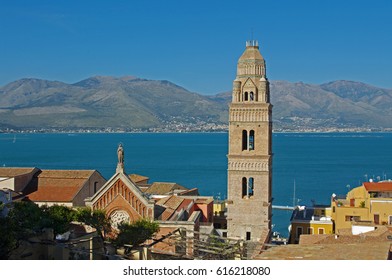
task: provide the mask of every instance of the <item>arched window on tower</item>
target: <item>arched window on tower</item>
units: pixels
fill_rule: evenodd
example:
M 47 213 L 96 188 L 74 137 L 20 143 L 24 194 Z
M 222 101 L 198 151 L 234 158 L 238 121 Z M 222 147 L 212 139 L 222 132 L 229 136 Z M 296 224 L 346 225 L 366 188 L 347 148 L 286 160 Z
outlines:
M 242 132 L 242 149 L 243 151 L 248 149 L 248 141 L 247 132 L 248 131 L 244 130 Z
M 243 177 L 242 180 L 242 197 L 244 197 L 248 195 L 247 192 L 247 181 L 246 177 Z
M 250 95 L 250 101 L 254 101 L 254 95 L 253 91 L 251 91 L 249 97 Z
M 249 136 L 249 150 L 254 150 L 254 139 L 255 141 L 254 136 L 254 130 L 251 130 Z
M 244 95 L 244 101 L 248 101 L 248 92 L 245 92 Z
M 248 195 L 249 197 L 254 195 L 254 178 L 252 177 L 250 177 L 248 181 Z

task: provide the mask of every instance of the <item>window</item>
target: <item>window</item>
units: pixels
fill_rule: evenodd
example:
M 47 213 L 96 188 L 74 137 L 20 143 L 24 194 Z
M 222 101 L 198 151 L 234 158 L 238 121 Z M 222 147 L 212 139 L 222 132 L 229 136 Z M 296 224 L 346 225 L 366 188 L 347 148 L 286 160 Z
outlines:
M 251 240 L 251 232 L 246 232 L 246 240 Z
M 248 131 L 244 130 L 242 132 L 242 149 L 243 151 L 248 149 L 248 143 L 247 132 Z
M 374 214 L 374 222 L 375 224 L 379 224 L 379 214 Z
M 248 92 L 245 92 L 244 95 L 244 101 L 248 101 Z
M 350 221 L 359 221 L 360 220 L 360 216 L 345 216 L 345 221 L 349 222 Z
M 254 130 L 251 130 L 249 136 L 249 150 L 254 150 L 254 134 L 255 134 Z
M 296 230 L 296 238 L 299 239 L 300 235 L 304 234 L 303 233 L 303 228 L 301 227 L 297 227 Z
M 254 99 L 254 93 L 252 92 L 250 92 L 250 101 L 253 101 Z
M 247 180 L 244 176 L 242 179 L 242 196 L 244 196 L 242 197 L 247 196 Z
M 94 194 L 97 192 L 98 188 L 98 182 L 94 182 Z
M 318 230 L 318 234 L 324 234 L 324 228 L 319 228 Z
M 254 194 L 254 181 L 253 177 L 250 177 L 248 181 L 248 196 L 253 196 Z
M 390 225 L 392 225 L 392 216 L 389 216 L 388 223 Z

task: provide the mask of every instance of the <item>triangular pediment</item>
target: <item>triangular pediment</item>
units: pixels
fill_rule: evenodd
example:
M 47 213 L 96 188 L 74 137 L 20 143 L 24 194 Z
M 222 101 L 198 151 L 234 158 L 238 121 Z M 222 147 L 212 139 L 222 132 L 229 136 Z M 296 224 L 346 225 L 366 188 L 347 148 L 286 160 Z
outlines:
M 256 88 L 256 85 L 253 80 L 249 77 L 243 84 L 243 89 L 248 88 Z
M 147 196 L 143 194 L 143 193 L 136 184 L 132 182 L 126 174 L 122 173 L 116 173 L 115 175 L 110 178 L 96 194 L 91 198 L 91 202 L 93 203 L 97 200 L 120 181 L 126 188 L 136 196 L 137 196 L 139 200 L 143 201 L 146 205 L 150 203 L 150 202 Z
M 109 216 L 115 206 L 119 209 L 126 210 L 132 209 L 133 212 L 137 213 L 140 217 L 151 218 L 153 217 L 154 201 L 150 200 L 148 196 L 144 195 L 140 189 L 131 181 L 127 175 L 121 172 L 118 172 L 111 178 L 107 182 L 89 201 L 89 203 L 93 209 L 104 209 Z M 123 200 L 120 204 L 116 206 L 120 198 Z

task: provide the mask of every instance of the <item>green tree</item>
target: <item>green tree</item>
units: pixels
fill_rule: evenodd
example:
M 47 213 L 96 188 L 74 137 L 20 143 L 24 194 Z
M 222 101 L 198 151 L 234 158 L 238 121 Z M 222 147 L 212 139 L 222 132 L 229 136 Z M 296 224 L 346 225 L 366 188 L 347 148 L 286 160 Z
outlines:
M 35 235 L 40 232 L 47 222 L 47 219 L 44 217 L 42 209 L 39 206 L 32 202 L 19 202 L 13 203 L 12 207 L 7 215 L 12 222 L 15 236 L 18 240 L 23 239 L 27 239 Z
M 59 205 L 54 205 L 50 206 L 41 206 L 42 214 L 42 219 L 41 228 L 52 228 L 55 234 L 61 234 L 68 231 L 70 228 L 70 223 L 75 220 L 75 211 L 71 208 L 65 206 Z
M 0 217 L 0 259 L 5 260 L 3 259 L 8 259 L 9 254 L 11 253 L 13 249 L 17 248 L 17 246 L 18 242 L 14 233 L 14 225 L 11 220 L 7 217 Z
M 111 229 L 110 221 L 106 216 L 106 214 L 104 210 L 92 210 L 91 208 L 87 207 L 80 207 L 82 208 L 77 208 L 75 214 L 75 219 L 76 221 L 84 223 L 96 229 L 98 233 L 104 241 L 105 236 L 111 231 Z
M 131 245 L 132 247 L 136 247 L 140 245 L 146 241 L 146 240 L 150 239 L 157 233 L 159 229 L 159 225 L 157 222 L 151 221 L 145 219 L 141 219 L 131 224 L 127 223 L 123 223 L 119 224 L 118 228 L 119 232 L 117 236 L 113 241 L 116 246 L 123 246 L 127 244 Z
M 10 253 L 19 246 L 19 242 L 22 240 L 26 240 L 31 237 L 37 234 L 41 229 L 41 225 L 43 222 L 41 209 L 35 204 L 31 202 L 19 202 L 13 204 L 8 214 L 8 216 L 0 218 L 0 259 L 7 259 Z

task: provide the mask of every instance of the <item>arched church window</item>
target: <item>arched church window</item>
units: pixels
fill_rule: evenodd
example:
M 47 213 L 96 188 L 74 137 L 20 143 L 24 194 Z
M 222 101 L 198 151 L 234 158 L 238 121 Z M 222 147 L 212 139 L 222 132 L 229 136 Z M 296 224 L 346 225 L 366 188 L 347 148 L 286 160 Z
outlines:
M 249 150 L 254 150 L 254 130 L 251 130 L 249 136 Z
M 242 197 L 248 196 L 247 195 L 247 181 L 246 177 L 243 177 L 242 180 Z
M 250 101 L 253 101 L 254 99 L 254 95 L 253 91 L 251 91 L 249 97 L 250 95 Z
M 248 101 L 248 92 L 245 92 L 244 95 L 244 101 Z
M 242 149 L 243 151 L 248 149 L 247 144 L 248 146 L 248 141 L 247 132 L 248 131 L 244 130 L 242 132 Z
M 253 196 L 254 194 L 254 178 L 252 177 L 250 177 L 248 181 L 248 196 Z

